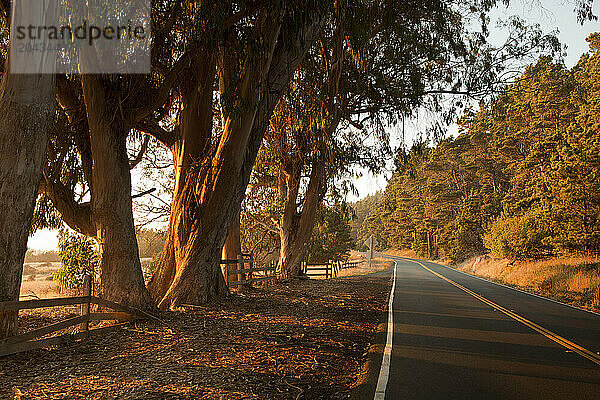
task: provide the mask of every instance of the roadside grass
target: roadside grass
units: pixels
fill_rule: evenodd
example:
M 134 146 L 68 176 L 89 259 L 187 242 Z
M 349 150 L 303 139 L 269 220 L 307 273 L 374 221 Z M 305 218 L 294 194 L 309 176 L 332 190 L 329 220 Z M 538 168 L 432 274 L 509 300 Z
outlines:
M 529 261 L 517 261 L 512 264 L 509 260 L 485 256 L 471 258 L 454 267 L 458 270 L 552 298 L 571 304 L 595 311 L 600 311 L 600 259 L 591 257 L 562 257 L 545 260 Z
M 364 256 L 360 258 L 350 258 L 349 261 L 362 261 L 358 267 L 345 269 L 339 271 L 337 277 L 343 277 L 363 275 L 372 273 L 382 271 L 388 268 L 393 265 L 393 261 L 385 258 L 379 257 L 373 259 L 370 267 L 368 261 Z
M 414 250 L 408 249 L 396 250 L 398 249 L 389 249 L 385 251 L 385 255 L 386 254 L 394 256 L 411 258 L 416 259 L 420 258 L 416 253 Z

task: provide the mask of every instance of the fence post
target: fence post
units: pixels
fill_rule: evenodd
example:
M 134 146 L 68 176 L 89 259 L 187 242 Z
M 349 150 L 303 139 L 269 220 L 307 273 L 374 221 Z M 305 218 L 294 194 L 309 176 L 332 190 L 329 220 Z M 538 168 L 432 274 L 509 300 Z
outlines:
M 247 273 L 247 280 L 249 280 L 248 285 L 251 286 L 253 282 L 252 281 L 254 273 L 253 268 L 254 268 L 254 264 L 253 257 L 254 256 L 250 255 L 249 266 L 250 271 L 251 272 Z
M 85 275 L 83 285 L 83 296 L 87 297 L 86 302 L 81 305 L 81 316 L 85 315 L 89 317 L 85 321 L 80 324 L 80 331 L 89 331 L 89 322 L 90 306 L 92 290 L 92 279 L 91 275 Z
M 229 287 L 229 264 L 225 263 L 227 264 L 224 264 L 224 270 L 223 268 L 224 274 L 225 282 L 228 287 Z M 225 261 L 227 261 L 226 259 Z
M 237 278 L 238 282 L 240 282 L 244 279 L 242 279 L 242 273 L 239 271 L 243 269 L 244 269 L 243 257 L 240 253 L 240 255 L 238 255 L 238 263 Z

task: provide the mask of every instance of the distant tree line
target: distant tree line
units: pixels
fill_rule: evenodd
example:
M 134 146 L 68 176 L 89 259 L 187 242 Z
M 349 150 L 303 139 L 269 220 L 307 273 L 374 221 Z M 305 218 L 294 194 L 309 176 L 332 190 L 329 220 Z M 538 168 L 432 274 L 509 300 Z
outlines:
M 356 244 L 357 250 L 366 251 L 367 249 L 365 242 L 370 235 L 369 227 L 365 222 L 366 218 L 370 215 L 377 206 L 383 195 L 383 191 L 379 191 L 372 195 L 368 195 L 361 199 L 351 204 L 352 212 L 352 217 L 350 222 L 351 230 L 351 235 Z
M 363 224 L 363 229 L 374 234 L 384 247 L 411 248 L 421 255 L 433 257 L 443 254 L 454 260 L 460 260 L 489 251 L 499 256 L 516 259 L 545 257 L 568 254 L 598 254 L 600 250 L 600 111 L 600 35 L 596 32 L 588 38 L 590 53 L 583 55 L 577 65 L 570 69 L 545 57 L 527 68 L 520 78 L 504 90 L 494 101 L 467 112 L 461 120 L 458 137 L 443 140 L 436 146 L 431 146 L 424 140 L 418 140 L 411 148 L 398 153 L 396 170 L 389 182 L 381 199 Z
M 60 258 L 56 250 L 44 251 L 40 251 L 28 249 L 25 255 L 24 263 L 43 262 L 59 262 Z

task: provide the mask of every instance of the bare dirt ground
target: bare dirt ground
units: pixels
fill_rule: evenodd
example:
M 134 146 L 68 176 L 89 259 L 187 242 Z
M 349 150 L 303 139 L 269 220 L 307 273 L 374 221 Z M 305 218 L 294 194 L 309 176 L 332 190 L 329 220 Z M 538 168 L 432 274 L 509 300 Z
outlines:
M 347 398 L 356 382 L 384 310 L 390 279 L 370 275 L 329 280 L 296 280 L 232 295 L 221 303 L 201 308 L 189 308 L 161 314 L 162 322 L 138 322 L 118 332 L 55 348 L 38 350 L 0 359 L 0 398 L 43 399 L 336 399 Z M 30 315 L 24 319 L 23 325 L 38 324 L 43 316 Z

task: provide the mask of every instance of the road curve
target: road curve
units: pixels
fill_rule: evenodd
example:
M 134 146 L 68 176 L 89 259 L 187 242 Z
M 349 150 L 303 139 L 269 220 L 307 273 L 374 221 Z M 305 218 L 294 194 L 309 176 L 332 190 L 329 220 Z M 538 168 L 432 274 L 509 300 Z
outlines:
M 483 280 L 435 263 L 390 256 L 396 263 L 396 277 L 392 307 L 393 331 L 389 338 L 382 334 L 383 340 L 392 341 L 388 367 L 381 367 L 382 356 L 370 367 L 380 372 L 373 375 L 373 388 L 385 381 L 382 394 L 369 393 L 366 398 L 374 399 L 600 399 L 600 315 L 578 309 Z M 386 379 L 380 378 L 387 368 L 390 372 Z M 391 269 L 380 274 L 391 274 Z

